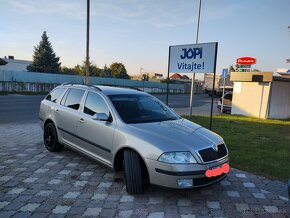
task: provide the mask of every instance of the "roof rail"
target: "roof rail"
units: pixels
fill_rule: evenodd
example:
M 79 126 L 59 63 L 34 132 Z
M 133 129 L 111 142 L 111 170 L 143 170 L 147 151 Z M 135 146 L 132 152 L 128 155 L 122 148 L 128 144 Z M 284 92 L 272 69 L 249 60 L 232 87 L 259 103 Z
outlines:
M 65 82 L 60 85 L 82 85 L 84 84 L 73 83 L 69 82 Z
M 102 91 L 102 89 L 96 85 L 91 85 L 79 84 L 67 82 L 61 84 L 62 86 L 65 85 L 74 85 L 78 86 L 76 85 L 84 86 L 96 89 L 99 91 Z M 144 91 L 139 88 L 135 87 L 123 86 L 107 85 L 106 86 L 114 87 L 125 88 L 136 90 L 142 92 Z
M 61 84 L 62 86 L 65 85 L 72 84 L 68 82 L 65 82 Z
M 101 88 L 96 85 L 90 85 L 87 87 L 92 87 L 98 90 L 98 91 L 102 91 Z
M 80 84 L 75 83 L 65 82 L 66 83 L 62 83 L 61 86 L 68 85 L 74 85 L 79 86 L 77 85 L 82 86 L 84 86 L 96 89 L 99 91 L 102 91 L 101 88 L 96 85 L 92 85 Z
M 135 87 L 123 87 L 125 88 L 132 89 L 143 92 L 144 91 L 140 89 Z
M 139 88 L 127 86 L 116 85 L 106 84 L 101 86 L 105 86 L 110 87 L 123 88 L 132 89 L 143 92 L 143 90 Z M 95 85 L 98 89 L 100 87 L 98 87 Z

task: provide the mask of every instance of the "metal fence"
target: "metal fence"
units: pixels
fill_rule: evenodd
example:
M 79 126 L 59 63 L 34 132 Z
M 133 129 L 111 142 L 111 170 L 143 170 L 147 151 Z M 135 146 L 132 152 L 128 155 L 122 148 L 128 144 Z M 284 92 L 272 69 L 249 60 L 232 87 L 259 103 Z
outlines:
M 45 89 L 47 89 L 53 86 L 67 82 L 71 83 L 84 84 L 84 77 L 75 75 L 56 74 L 44 73 L 31 72 L 17 71 L 10 71 L 0 70 L 0 91 L 50 91 Z M 161 83 L 148 81 L 141 81 L 121 79 L 112 78 L 90 77 L 90 83 L 93 85 L 106 85 L 126 87 L 133 87 L 137 88 L 142 89 L 147 92 L 166 92 L 167 88 L 165 83 Z M 183 84 L 169 84 L 169 89 L 171 93 L 184 93 L 185 88 Z

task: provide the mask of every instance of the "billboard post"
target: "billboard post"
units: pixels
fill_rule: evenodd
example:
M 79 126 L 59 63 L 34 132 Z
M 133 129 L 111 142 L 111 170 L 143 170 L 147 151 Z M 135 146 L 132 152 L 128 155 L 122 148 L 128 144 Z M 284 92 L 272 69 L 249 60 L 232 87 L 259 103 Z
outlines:
M 192 116 L 193 99 L 194 92 L 195 82 L 195 72 L 193 72 L 192 75 L 191 91 L 190 98 L 190 105 L 189 116 Z M 201 7 L 201 2 L 202 4 L 201 0 L 199 0 L 199 4 L 198 17 L 197 27 L 196 36 L 196 44 L 198 44 L 199 32 L 200 19 Z
M 169 91 L 169 80 L 170 68 L 169 70 L 170 66 L 170 47 L 169 45 L 169 50 L 168 63 L 168 67 L 167 80 L 167 84 L 166 99 L 166 104 L 168 107 L 168 103 Z
M 216 73 L 216 69 L 217 55 L 218 43 L 216 43 L 215 53 L 214 64 L 214 69 L 213 74 L 214 72 L 213 83 L 213 89 L 212 89 L 214 92 L 215 88 L 215 81 Z M 213 110 L 213 106 L 214 96 L 212 92 L 211 106 L 210 121 L 210 125 L 209 129 L 212 130 L 212 120 Z

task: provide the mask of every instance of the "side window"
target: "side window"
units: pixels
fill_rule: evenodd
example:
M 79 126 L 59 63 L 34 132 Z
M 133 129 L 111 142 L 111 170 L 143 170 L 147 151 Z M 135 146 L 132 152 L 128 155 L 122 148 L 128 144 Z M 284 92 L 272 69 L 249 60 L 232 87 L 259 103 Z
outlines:
M 65 105 L 65 102 L 67 98 L 68 94 L 70 91 L 70 89 L 68 89 L 65 93 L 60 103 L 61 105 Z
M 66 88 L 59 88 L 55 89 L 47 95 L 46 100 L 47 100 L 51 101 L 55 103 L 59 103 L 61 95 L 62 95 L 65 89 Z
M 104 113 L 108 115 L 109 117 L 109 110 L 104 100 L 99 94 L 91 92 L 88 92 L 88 94 L 85 102 L 84 109 L 84 113 L 85 113 L 92 116 L 96 113 Z
M 64 106 L 66 106 L 73 109 L 78 110 L 79 108 L 82 97 L 85 91 L 84 90 L 76 89 L 70 89 L 67 96 L 65 101 Z

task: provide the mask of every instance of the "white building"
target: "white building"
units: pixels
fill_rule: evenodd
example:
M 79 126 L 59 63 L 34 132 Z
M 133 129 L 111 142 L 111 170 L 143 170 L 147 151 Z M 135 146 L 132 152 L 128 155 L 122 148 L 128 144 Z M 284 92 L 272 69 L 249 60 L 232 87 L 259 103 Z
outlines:
M 232 104 L 232 114 L 239 114 L 243 115 L 256 117 L 264 119 L 270 118 L 271 119 L 290 119 L 290 78 L 279 76 L 273 76 L 273 72 L 232 72 L 231 79 L 234 83 L 233 97 Z
M 33 62 L 31 61 L 24 60 L 14 59 L 14 56 L 7 56 L 9 57 L 0 58 L 0 70 L 15 71 L 27 71 L 27 66 Z

